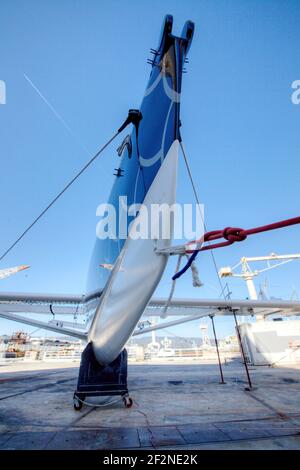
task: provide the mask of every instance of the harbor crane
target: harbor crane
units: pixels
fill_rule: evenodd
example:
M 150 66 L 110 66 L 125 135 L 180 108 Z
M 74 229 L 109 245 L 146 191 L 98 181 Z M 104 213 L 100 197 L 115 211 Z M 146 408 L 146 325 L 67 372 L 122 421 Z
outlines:
M 232 267 L 222 267 L 219 271 L 219 277 L 234 277 L 244 279 L 246 283 L 250 300 L 258 300 L 258 296 L 253 279 L 262 273 L 267 271 L 278 267 L 300 258 L 300 253 L 296 254 L 278 255 L 276 253 L 272 253 L 266 256 L 250 257 L 242 257 L 240 261 L 236 265 Z M 253 262 L 266 262 L 267 266 L 261 269 L 252 270 L 249 263 Z M 257 320 L 261 320 L 265 318 L 260 315 L 256 315 Z M 242 267 L 240 272 L 236 272 L 236 268 Z

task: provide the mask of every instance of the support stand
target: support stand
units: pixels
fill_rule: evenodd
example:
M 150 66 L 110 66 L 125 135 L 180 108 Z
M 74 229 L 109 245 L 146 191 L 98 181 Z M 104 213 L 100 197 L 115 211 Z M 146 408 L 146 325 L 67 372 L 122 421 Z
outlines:
M 245 387 L 246 392 L 247 391 L 250 391 L 255 390 L 253 389 L 248 367 L 244 350 L 240 333 L 240 331 L 236 316 L 235 309 L 232 309 L 233 314 L 235 321 L 238 339 L 240 347 L 241 353 L 242 353 L 243 361 L 245 368 L 249 387 Z
M 226 382 L 224 380 L 224 379 L 221 362 L 219 351 L 218 343 L 215 328 L 214 319 L 214 315 L 209 315 L 211 319 L 212 323 L 214 337 L 215 343 L 218 359 L 220 373 L 221 379 L 220 384 L 226 384 Z
M 127 352 L 125 348 L 114 361 L 107 365 L 100 365 L 96 359 L 93 350 L 92 344 L 90 342 L 84 350 L 81 357 L 81 362 L 79 372 L 77 387 L 73 397 L 75 410 L 80 410 L 82 407 L 84 402 L 88 397 L 120 395 L 123 399 L 124 405 L 129 408 L 132 406 L 133 402 L 129 395 L 127 385 Z

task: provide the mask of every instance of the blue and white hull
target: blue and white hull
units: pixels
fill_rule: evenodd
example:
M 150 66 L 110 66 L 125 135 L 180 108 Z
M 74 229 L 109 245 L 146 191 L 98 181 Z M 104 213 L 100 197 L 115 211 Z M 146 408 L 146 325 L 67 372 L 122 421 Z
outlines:
M 158 48 L 154 55 L 150 78 L 141 107 L 142 118 L 137 134 L 134 128 L 131 134 L 125 138 L 119 171 L 120 177 L 116 177 L 108 203 L 118 209 L 120 196 L 127 196 L 127 205 L 143 204 L 136 218 L 128 217 L 128 225 L 132 223 L 127 240 L 118 238 L 97 239 L 95 245 L 90 267 L 88 288 L 90 292 L 104 288 L 89 334 L 97 360 L 103 364 L 111 363 L 124 347 L 146 307 L 162 275 L 167 262 L 167 255 L 156 254 L 156 248 L 166 248 L 171 244 L 173 229 L 173 217 L 169 218 L 169 238 L 162 238 L 162 233 L 157 228 L 157 237 L 133 239 L 131 235 L 144 216 L 143 211 L 150 211 L 151 204 L 174 204 L 176 199 L 176 182 L 180 133 L 180 123 L 179 115 L 180 105 L 181 83 L 183 67 L 193 34 L 194 24 L 187 21 L 181 37 L 176 37 L 171 34 L 173 17 L 167 16 L 164 22 L 162 33 Z M 112 270 L 103 269 L 100 264 L 113 266 Z M 155 233 L 156 227 L 151 227 L 151 231 Z M 120 215 L 117 211 L 117 220 Z

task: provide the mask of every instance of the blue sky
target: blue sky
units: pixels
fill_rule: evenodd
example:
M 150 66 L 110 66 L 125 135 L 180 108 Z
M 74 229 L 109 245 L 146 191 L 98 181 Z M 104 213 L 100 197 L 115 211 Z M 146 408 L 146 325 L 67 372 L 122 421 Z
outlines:
M 174 32 L 179 34 L 185 21 L 190 18 L 196 25 L 194 40 L 189 55 L 188 73 L 184 77 L 182 95 L 182 132 L 201 200 L 205 206 L 205 219 L 209 231 L 231 225 L 247 228 L 299 215 L 299 150 L 300 105 L 291 104 L 292 82 L 300 78 L 300 5 L 298 1 L 215 0 L 69 1 L 5 1 L 1 3 L 0 26 L 0 79 L 6 81 L 7 103 L 0 106 L 0 144 L 1 166 L 0 205 L 1 222 L 0 247 L 1 253 L 57 193 L 66 182 L 111 135 L 121 124 L 129 108 L 139 108 L 150 70 L 146 62 L 151 47 L 156 47 L 164 14 L 171 13 L 174 17 Z M 31 270 L 1 281 L 1 291 L 82 293 L 85 289 L 87 269 L 95 235 L 97 205 L 106 201 L 113 181 L 113 170 L 118 162 L 116 142 L 81 178 L 2 262 L 0 268 L 22 264 L 31 264 Z M 235 264 L 242 256 L 264 255 L 273 252 L 282 254 L 299 252 L 299 226 L 249 238 L 246 242 L 215 252 L 218 267 Z M 176 297 L 215 297 L 219 295 L 218 280 L 209 252 L 197 257 L 200 276 L 205 286 L 194 290 L 188 272 L 177 284 Z M 270 296 L 289 298 L 294 288 L 300 297 L 299 261 L 268 273 Z M 184 166 L 181 161 L 178 188 L 178 202 L 194 202 Z M 171 261 L 155 295 L 163 296 L 168 294 L 175 261 Z M 234 298 L 247 297 L 247 291 L 242 281 L 232 279 L 229 286 Z M 233 332 L 233 322 L 229 319 L 218 319 L 220 336 Z M 36 85 L 66 124 L 62 123 L 31 86 L 28 79 Z M 0 320 L 0 333 L 16 330 L 15 324 Z M 188 335 L 198 331 L 195 324 L 174 330 Z

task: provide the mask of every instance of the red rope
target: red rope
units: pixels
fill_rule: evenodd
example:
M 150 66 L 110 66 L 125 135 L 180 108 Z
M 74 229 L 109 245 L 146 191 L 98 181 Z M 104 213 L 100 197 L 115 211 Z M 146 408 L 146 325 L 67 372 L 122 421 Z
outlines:
M 281 228 L 297 224 L 300 224 L 300 217 L 294 217 L 296 218 L 289 219 L 274 223 L 250 229 L 245 230 L 241 228 L 229 227 L 222 230 L 219 230 L 208 232 L 200 239 L 189 243 L 198 243 L 207 242 L 223 238 L 227 241 L 204 246 L 197 250 L 186 250 L 186 253 L 193 253 L 196 251 L 202 251 L 214 249 L 230 245 L 236 242 L 240 242 L 245 240 L 247 236 L 259 233 Z
M 286 227 L 293 225 L 300 224 L 300 217 L 294 217 L 296 218 L 288 219 L 274 223 L 254 228 L 245 230 L 241 228 L 231 227 L 227 227 L 222 230 L 218 230 L 205 233 L 203 237 L 199 239 L 188 243 L 188 245 L 193 244 L 199 244 L 204 242 L 208 242 L 224 238 L 226 241 L 213 244 L 210 244 L 203 246 L 199 249 L 192 249 L 186 250 L 186 253 L 190 253 L 192 254 L 184 267 L 171 278 L 174 280 L 179 278 L 191 265 L 200 251 L 210 250 L 231 245 L 236 242 L 240 242 L 245 240 L 250 235 Z

